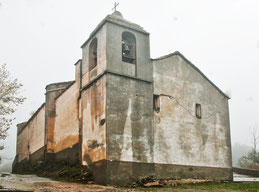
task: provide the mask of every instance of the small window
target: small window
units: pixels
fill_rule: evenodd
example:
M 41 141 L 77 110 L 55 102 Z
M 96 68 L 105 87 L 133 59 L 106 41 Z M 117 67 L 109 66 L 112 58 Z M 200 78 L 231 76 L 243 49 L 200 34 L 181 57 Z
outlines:
M 160 112 L 160 99 L 159 95 L 153 95 L 153 107 L 154 111 L 158 112 L 156 113 Z
M 91 43 L 89 49 L 89 71 L 93 69 L 93 68 L 97 66 L 97 38 L 94 38 Z
M 202 116 L 201 111 L 201 104 L 197 104 L 197 102 L 195 107 L 196 117 L 199 119 L 201 119 Z
M 128 32 L 123 32 L 122 35 L 122 61 L 130 63 L 136 64 L 136 39 L 134 35 L 132 33 Z

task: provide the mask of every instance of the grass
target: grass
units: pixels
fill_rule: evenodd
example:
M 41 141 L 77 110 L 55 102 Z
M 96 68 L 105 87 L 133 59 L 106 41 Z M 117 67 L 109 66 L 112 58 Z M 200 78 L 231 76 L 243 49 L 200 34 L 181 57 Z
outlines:
M 259 182 L 229 182 L 231 183 L 227 183 L 211 184 L 200 184 L 191 186 L 190 184 L 189 186 L 185 185 L 179 186 L 179 188 L 185 188 L 183 189 L 190 187 L 188 188 L 200 189 L 213 190 L 220 189 L 231 190 L 248 191 L 255 191 L 257 192 L 259 189 Z
M 241 191 L 258 192 L 259 190 L 259 182 L 230 182 L 228 183 L 216 183 L 198 184 L 185 184 L 173 187 L 154 188 L 145 188 L 145 191 L 156 191 L 167 192 L 175 190 L 184 189 L 200 190 L 209 191 L 213 191 L 211 190 L 218 191 L 216 190 L 223 191 Z

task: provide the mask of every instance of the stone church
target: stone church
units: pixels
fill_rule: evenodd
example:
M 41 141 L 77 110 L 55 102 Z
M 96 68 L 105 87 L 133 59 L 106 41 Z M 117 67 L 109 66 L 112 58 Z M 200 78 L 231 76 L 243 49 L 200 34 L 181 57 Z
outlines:
M 180 53 L 176 52 L 154 59 L 150 59 L 150 52 L 149 33 L 140 26 L 124 19 L 120 12 L 116 11 L 114 13 L 105 17 L 94 30 L 82 46 L 82 58 L 75 63 L 75 81 L 55 83 L 46 86 L 45 101 L 28 121 L 17 125 L 17 148 L 16 157 L 13 164 L 13 169 L 26 162 L 33 165 L 39 161 L 66 161 L 87 166 L 92 169 L 96 182 L 102 184 L 119 184 L 151 176 L 160 179 L 178 179 L 185 178 L 223 180 L 232 180 L 231 148 L 228 97 L 196 67 Z

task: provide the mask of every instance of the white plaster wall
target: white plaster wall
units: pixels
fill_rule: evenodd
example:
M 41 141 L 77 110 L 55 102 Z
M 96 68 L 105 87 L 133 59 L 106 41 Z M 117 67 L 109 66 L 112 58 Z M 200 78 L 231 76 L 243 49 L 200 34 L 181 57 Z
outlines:
M 154 93 L 160 95 L 160 113 L 154 112 L 154 135 L 155 139 L 154 150 L 154 162 L 157 163 L 215 167 L 231 167 L 231 158 L 230 153 L 231 149 L 230 142 L 230 138 L 228 106 L 228 100 L 197 71 L 178 55 L 175 55 L 162 60 L 153 61 L 154 76 Z M 198 119 L 195 115 L 195 103 L 201 104 L 202 112 L 202 118 Z

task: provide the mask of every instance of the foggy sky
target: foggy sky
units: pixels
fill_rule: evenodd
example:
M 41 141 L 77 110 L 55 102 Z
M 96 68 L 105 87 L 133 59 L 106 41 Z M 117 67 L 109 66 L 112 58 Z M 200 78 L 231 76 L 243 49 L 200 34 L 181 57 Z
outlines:
M 120 4 L 118 8 L 124 18 L 140 25 L 150 33 L 151 58 L 154 58 L 174 52 L 179 51 L 196 66 L 213 82 L 223 91 L 232 97 L 229 101 L 232 143 L 250 144 L 250 133 L 251 127 L 259 123 L 259 91 L 258 87 L 259 79 L 259 0 L 220 0 L 216 1 L 208 0 L 165 0 L 161 1 L 135 0 L 128 1 L 124 0 L 117 0 Z M 19 106 L 15 115 L 16 119 L 5 142 L 6 149 L 0 153 L 7 159 L 11 159 L 15 156 L 16 144 L 16 124 L 28 120 L 31 115 L 45 100 L 45 85 L 56 82 L 74 80 L 74 63 L 83 56 L 80 47 L 98 24 L 107 14 L 111 14 L 114 1 L 110 0 L 54 0 L 0 0 L 0 64 L 6 64 L 13 77 L 18 78 L 23 85 L 23 95 L 28 98 L 23 105 Z

